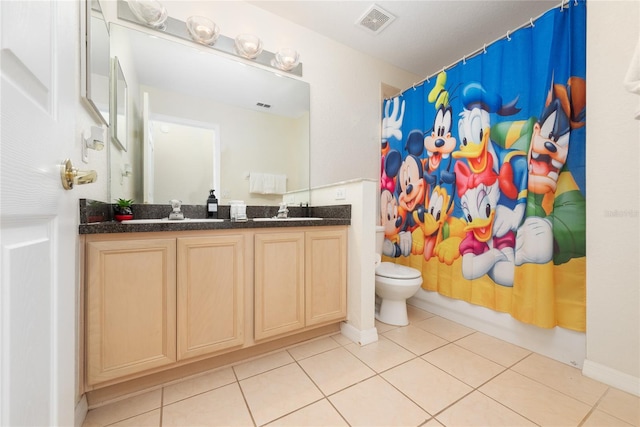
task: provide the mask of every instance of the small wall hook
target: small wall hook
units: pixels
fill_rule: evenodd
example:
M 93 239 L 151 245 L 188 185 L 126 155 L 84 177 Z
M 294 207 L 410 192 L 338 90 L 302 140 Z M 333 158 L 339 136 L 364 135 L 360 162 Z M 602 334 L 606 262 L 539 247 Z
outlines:
M 124 178 L 127 178 L 133 174 L 131 165 L 129 163 L 125 163 L 123 166 L 123 169 L 121 169 L 121 178 L 120 180 L 121 186 L 124 182 Z

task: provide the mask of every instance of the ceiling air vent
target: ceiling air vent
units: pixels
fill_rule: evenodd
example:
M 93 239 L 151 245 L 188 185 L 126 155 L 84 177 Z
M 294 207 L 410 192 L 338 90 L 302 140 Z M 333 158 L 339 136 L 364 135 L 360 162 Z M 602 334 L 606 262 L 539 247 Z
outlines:
M 358 25 L 376 34 L 380 33 L 385 28 L 396 18 L 393 15 L 378 6 L 374 4 L 366 11 L 356 23 Z

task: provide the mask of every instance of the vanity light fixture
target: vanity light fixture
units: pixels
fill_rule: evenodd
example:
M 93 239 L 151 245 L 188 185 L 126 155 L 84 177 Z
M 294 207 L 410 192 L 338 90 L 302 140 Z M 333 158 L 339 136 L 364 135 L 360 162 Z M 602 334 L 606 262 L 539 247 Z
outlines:
M 212 21 L 206 17 L 198 16 L 190 16 L 186 22 L 187 29 L 192 39 L 197 42 L 206 45 L 213 45 L 218 39 L 220 32 L 219 27 Z
M 164 30 L 166 26 L 166 22 L 168 15 L 166 8 L 157 0 L 127 0 L 127 3 L 132 13 L 141 21 L 147 25 L 155 29 Z
M 296 67 L 299 63 L 300 56 L 298 52 L 294 49 L 290 48 L 282 48 L 277 51 L 273 60 L 273 65 L 279 69 L 285 71 L 289 71 Z
M 205 17 L 194 15 L 185 21 L 168 16 L 165 8 L 156 0 L 114 0 L 117 4 L 117 17 L 122 20 L 156 29 L 170 36 L 207 46 L 217 51 L 251 60 L 255 63 L 301 77 L 303 65 L 299 60 L 298 52 L 292 48 L 281 49 L 277 59 L 275 53 L 263 49 L 263 41 L 255 35 L 244 33 L 234 38 L 221 34 L 217 25 Z M 148 7 L 153 13 L 146 17 L 140 12 L 143 6 Z M 197 28 L 203 23 L 203 27 Z M 201 48 L 197 52 L 203 52 Z
M 239 34 L 235 39 L 235 49 L 237 54 L 245 58 L 250 59 L 255 59 L 262 52 L 263 48 L 262 42 L 260 38 L 254 35 L 250 34 Z

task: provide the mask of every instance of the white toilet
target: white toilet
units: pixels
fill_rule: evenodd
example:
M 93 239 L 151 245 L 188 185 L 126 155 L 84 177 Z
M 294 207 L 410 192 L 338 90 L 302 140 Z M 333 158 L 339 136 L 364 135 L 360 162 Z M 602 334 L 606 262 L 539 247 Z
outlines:
M 414 295 L 419 289 L 423 281 L 422 279 L 421 272 L 416 269 L 389 262 L 381 262 L 381 257 L 384 238 L 384 227 L 376 226 L 376 249 L 377 253 L 375 281 L 375 292 L 377 296 L 375 318 L 381 322 L 392 325 L 401 326 L 405 326 L 409 324 L 407 313 L 406 300 Z

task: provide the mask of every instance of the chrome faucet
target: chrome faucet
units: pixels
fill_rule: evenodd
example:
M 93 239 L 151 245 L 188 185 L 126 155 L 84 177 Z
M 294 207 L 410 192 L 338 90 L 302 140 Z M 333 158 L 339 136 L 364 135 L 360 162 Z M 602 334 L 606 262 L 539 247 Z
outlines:
M 308 202 L 304 204 L 301 201 L 300 205 L 302 218 L 303 217 L 309 217 L 309 206 Z
M 287 208 L 287 204 L 283 202 L 281 203 L 280 203 L 278 212 L 277 213 L 277 218 L 287 218 L 287 216 L 289 211 Z
M 172 220 L 183 220 L 184 218 L 184 214 L 180 211 L 182 201 L 176 199 L 172 199 L 170 202 L 172 208 L 172 212 L 169 215 L 169 219 Z

